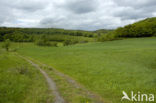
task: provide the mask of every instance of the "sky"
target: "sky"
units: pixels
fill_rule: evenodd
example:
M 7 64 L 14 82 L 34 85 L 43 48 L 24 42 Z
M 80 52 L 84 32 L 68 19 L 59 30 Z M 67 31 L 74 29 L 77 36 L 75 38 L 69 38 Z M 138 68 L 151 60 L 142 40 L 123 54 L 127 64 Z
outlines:
M 114 29 L 118 27 L 121 27 L 125 25 L 130 24 L 148 17 L 155 17 L 156 15 L 156 0 L 0 0 L 0 26 L 13 27 L 29 27 L 50 28 L 57 28 L 72 29 L 87 30 L 108 29 Z

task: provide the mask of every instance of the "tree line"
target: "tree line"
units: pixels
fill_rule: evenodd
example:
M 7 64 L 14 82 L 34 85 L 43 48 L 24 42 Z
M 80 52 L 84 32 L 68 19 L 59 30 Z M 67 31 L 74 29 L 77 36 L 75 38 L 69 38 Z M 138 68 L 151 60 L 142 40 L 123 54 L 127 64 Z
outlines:
M 115 30 L 99 29 L 101 30 L 91 31 L 73 30 L 69 30 L 50 28 L 14 28 L 0 27 L 0 41 L 4 41 L 8 39 L 15 42 L 35 42 L 36 40 L 40 40 L 39 44 L 43 44 L 40 42 L 45 40 L 41 40 L 42 36 L 45 35 L 47 41 L 63 42 L 66 44 L 73 44 L 81 42 L 87 42 L 90 40 L 87 38 L 97 38 L 97 41 L 107 41 L 119 39 L 123 38 L 142 37 L 147 37 L 156 36 L 156 17 L 152 17 L 154 18 L 148 18 L 144 20 L 139 21 L 133 24 L 130 24 L 123 27 L 120 27 Z
M 156 17 L 152 17 L 154 18 L 148 18 L 144 20 L 137 22 L 133 24 L 126 25 L 125 27 L 121 27 L 115 30 L 115 34 L 119 37 L 131 37 L 129 38 L 134 37 L 147 37 L 156 36 Z
M 75 30 L 66 30 L 62 29 L 46 28 L 14 28 L 0 27 L 0 41 L 5 41 L 6 39 L 10 39 L 11 41 L 18 42 L 30 42 L 34 41 L 37 36 L 38 38 L 38 35 L 64 35 L 76 36 L 91 37 L 96 37 L 96 33 L 91 32 L 87 31 Z

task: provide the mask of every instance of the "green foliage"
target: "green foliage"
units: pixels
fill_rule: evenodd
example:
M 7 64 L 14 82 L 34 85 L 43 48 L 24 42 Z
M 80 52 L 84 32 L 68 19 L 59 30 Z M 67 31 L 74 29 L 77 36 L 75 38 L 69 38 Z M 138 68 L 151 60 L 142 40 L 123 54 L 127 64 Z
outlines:
M 65 40 L 63 43 L 64 46 L 73 45 L 79 43 L 79 41 L 77 40 Z
M 2 46 L 2 48 L 6 49 L 6 51 L 10 51 L 9 50 L 11 43 L 9 39 L 6 39 Z
M 36 40 L 35 44 L 39 46 L 55 46 L 56 48 L 57 44 L 56 42 L 51 43 L 48 39 L 47 35 L 43 35 L 41 36 L 40 36 L 38 40 Z
M 27 67 L 25 66 L 19 66 L 15 68 L 18 74 L 25 75 L 29 74 L 29 71 Z
M 100 30 L 96 30 L 95 33 L 102 34 L 100 33 L 105 34 L 106 34 L 115 30 L 110 29 L 98 29 Z
M 3 37 L 4 36 L 0 35 L 0 41 L 3 41 Z
M 156 22 L 155 24 L 156 20 L 156 17 L 152 17 L 154 18 L 148 18 L 144 20 L 137 22 L 133 24 L 128 25 L 124 27 L 121 27 L 115 30 L 115 34 L 120 37 L 148 37 L 155 36 L 156 32 Z
M 124 27 L 117 28 L 116 30 L 102 29 L 94 31 L 73 30 L 68 30 L 52 28 L 10 28 L 0 27 L 0 41 L 5 41 L 6 39 L 10 39 L 11 41 L 18 42 L 32 42 L 34 41 L 42 35 L 44 34 L 44 35 L 48 36 L 48 40 L 51 41 L 63 42 L 67 40 L 76 39 L 74 38 L 79 38 L 79 40 L 77 41 L 82 42 L 87 40 L 80 40 L 80 38 L 91 39 L 93 39 L 97 37 L 99 38 L 100 37 L 104 39 L 99 41 L 114 40 L 113 36 L 108 36 L 104 34 L 114 33 L 115 37 L 127 37 L 125 38 L 132 37 L 147 37 L 156 36 L 156 17 L 152 17 L 154 18 L 148 18 L 144 20 L 137 22 L 133 24 L 128 25 Z
M 51 46 L 50 42 L 48 41 L 43 40 L 45 39 L 38 39 L 40 40 L 36 40 L 35 44 L 39 46 Z
M 72 41 L 70 40 L 65 40 L 63 44 L 65 46 L 71 45 L 72 43 Z
M 77 37 L 75 36 L 88 37 L 96 37 L 96 33 L 88 31 L 76 30 L 66 30 L 62 29 L 48 28 L 12 28 L 0 27 L 0 41 L 5 41 L 3 40 L 10 39 L 11 41 L 18 42 L 31 42 L 35 40 L 35 39 L 39 37 L 37 36 L 43 35 L 43 34 L 51 37 L 51 41 L 62 41 L 60 42 L 64 41 L 64 38 L 59 37 L 62 36 L 69 36 L 73 37 L 73 36 Z
M 50 46 L 57 47 L 57 42 L 50 42 Z
M 104 41 L 108 41 L 117 40 L 118 39 L 115 34 L 111 33 L 107 33 L 109 34 L 104 34 L 98 37 L 97 41 L 104 42 Z
M 14 32 L 12 35 L 12 36 L 11 40 L 15 42 L 30 42 L 34 41 L 34 35 L 29 35 L 25 33 L 19 32 Z

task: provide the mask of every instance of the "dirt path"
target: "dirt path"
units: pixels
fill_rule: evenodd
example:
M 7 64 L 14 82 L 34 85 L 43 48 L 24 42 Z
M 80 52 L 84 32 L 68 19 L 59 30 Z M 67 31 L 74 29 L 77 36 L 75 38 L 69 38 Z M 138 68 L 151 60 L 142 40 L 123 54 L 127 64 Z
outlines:
M 39 65 L 24 57 L 19 55 L 20 57 L 24 59 L 31 64 L 42 73 L 46 80 L 49 86 L 49 88 L 52 92 L 52 93 L 55 97 L 55 102 L 53 103 L 65 103 L 65 101 L 60 95 L 58 91 L 57 87 L 55 83 L 48 75 L 45 71 L 41 69 Z
M 88 90 L 80 84 L 70 77 L 69 76 L 62 73 L 58 71 L 52 67 L 48 65 L 47 65 L 35 60 L 32 61 L 34 61 L 43 66 L 43 67 L 47 67 L 52 69 L 55 73 L 56 74 L 61 77 L 66 79 L 66 81 L 72 85 L 72 86 L 76 88 L 81 88 L 84 92 L 85 90 L 85 92 L 89 98 L 96 98 L 96 101 L 93 102 L 98 103 L 106 103 L 108 102 L 104 101 L 102 97 L 97 94 L 92 92 Z

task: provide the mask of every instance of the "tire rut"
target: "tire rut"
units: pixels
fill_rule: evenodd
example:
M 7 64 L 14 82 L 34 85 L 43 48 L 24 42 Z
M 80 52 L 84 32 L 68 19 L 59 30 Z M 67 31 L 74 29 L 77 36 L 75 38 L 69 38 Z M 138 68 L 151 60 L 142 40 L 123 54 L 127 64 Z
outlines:
M 52 92 L 51 91 L 52 95 L 56 96 L 55 97 L 55 102 L 53 103 L 65 103 L 65 100 L 61 97 L 59 92 L 58 91 L 56 84 L 52 79 L 52 78 L 48 76 L 48 75 L 45 71 L 41 69 L 39 65 L 33 62 L 27 58 L 20 55 L 17 56 L 19 56 L 28 62 L 41 72 L 42 74 L 45 78 L 49 86 L 49 88 Z
M 109 103 L 105 101 L 104 101 L 102 97 L 97 94 L 92 92 L 88 90 L 80 84 L 70 77 L 69 76 L 62 73 L 50 66 L 46 64 L 44 64 L 39 61 L 33 59 L 34 61 L 38 63 L 44 67 L 47 67 L 52 69 L 56 74 L 57 75 L 61 77 L 66 79 L 66 81 L 72 85 L 72 86 L 76 88 L 80 88 L 84 91 L 85 91 L 88 97 L 90 98 L 94 98 L 97 99 L 93 102 L 98 103 Z

